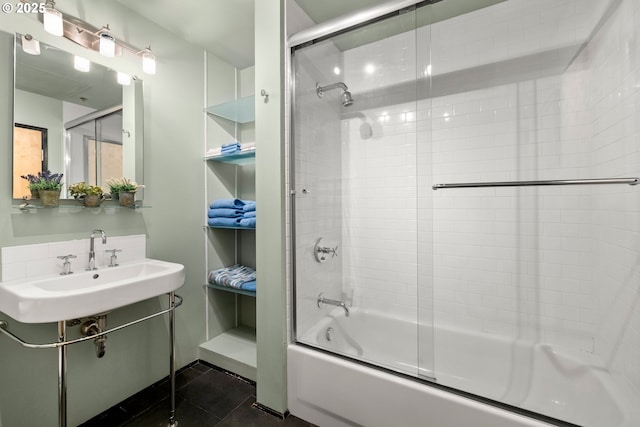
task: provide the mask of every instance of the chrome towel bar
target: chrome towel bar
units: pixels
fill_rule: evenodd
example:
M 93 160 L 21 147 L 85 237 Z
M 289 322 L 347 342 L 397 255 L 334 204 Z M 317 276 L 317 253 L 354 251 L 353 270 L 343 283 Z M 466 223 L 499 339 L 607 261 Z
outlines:
M 640 178 L 636 177 L 629 178 L 612 178 L 590 179 L 556 180 L 524 181 L 485 182 L 467 183 L 457 183 L 435 184 L 432 187 L 433 190 L 453 188 L 469 188 L 492 187 L 510 187 L 533 186 L 569 185 L 583 185 L 606 184 L 621 184 L 636 185 L 640 183 Z

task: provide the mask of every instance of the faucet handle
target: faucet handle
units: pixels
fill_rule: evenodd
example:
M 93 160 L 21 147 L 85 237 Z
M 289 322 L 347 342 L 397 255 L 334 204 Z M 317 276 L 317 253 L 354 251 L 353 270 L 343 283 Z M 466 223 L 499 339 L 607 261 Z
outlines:
M 57 258 L 63 260 L 63 271 L 59 274 L 62 275 L 68 275 L 73 273 L 71 270 L 71 263 L 69 259 L 77 258 L 77 256 L 72 254 L 68 254 L 70 255 L 58 256 L 57 257 Z
M 118 252 L 122 252 L 122 250 L 120 249 L 109 249 L 104 251 L 107 253 L 111 253 L 110 262 L 108 266 L 109 267 L 114 267 L 119 265 L 117 262 L 117 257 L 116 253 Z

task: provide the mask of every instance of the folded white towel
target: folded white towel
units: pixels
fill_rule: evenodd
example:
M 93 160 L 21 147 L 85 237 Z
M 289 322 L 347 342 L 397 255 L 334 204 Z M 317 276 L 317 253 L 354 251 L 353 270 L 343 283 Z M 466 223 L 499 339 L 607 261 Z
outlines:
M 251 142 L 249 143 L 242 143 L 241 146 L 241 151 L 255 150 L 256 146 L 255 142 Z
M 208 156 L 220 155 L 221 153 L 221 148 L 219 147 L 215 148 L 212 148 L 207 151 L 205 155 Z

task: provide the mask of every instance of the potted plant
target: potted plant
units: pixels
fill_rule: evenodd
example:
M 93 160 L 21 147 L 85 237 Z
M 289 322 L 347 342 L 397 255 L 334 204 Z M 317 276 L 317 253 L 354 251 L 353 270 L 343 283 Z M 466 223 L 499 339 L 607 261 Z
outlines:
M 138 189 L 145 187 L 129 179 L 124 177 L 118 178 L 109 178 L 107 181 L 112 197 L 118 199 L 121 206 L 133 206 L 135 202 L 135 194 Z
M 70 194 L 76 199 L 82 202 L 84 206 L 91 207 L 95 207 L 99 206 L 104 199 L 103 192 L 102 188 L 98 186 L 90 185 L 84 182 L 80 182 L 70 185 L 69 188 Z
M 29 187 L 33 198 L 41 198 L 43 206 L 52 207 L 59 206 L 59 202 L 62 185 L 61 181 L 63 174 L 52 173 L 48 170 L 41 171 L 36 175 L 29 174 L 21 177 L 29 182 Z

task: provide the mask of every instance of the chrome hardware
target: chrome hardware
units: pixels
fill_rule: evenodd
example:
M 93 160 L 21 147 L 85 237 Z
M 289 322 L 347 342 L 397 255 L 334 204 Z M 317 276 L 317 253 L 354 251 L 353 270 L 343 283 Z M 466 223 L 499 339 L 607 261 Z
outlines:
M 73 271 L 71 271 L 71 263 L 69 259 L 77 258 L 77 256 L 75 255 L 70 254 L 68 255 L 63 256 L 59 256 L 56 258 L 63 260 L 63 271 L 59 273 L 61 274 L 59 275 L 66 275 L 73 274 Z
M 334 330 L 333 327 L 328 327 L 325 332 L 325 337 L 327 341 L 332 341 L 333 339 Z
M 338 244 L 334 247 L 330 247 L 320 246 L 321 239 L 323 238 L 319 238 L 316 242 L 314 246 L 314 256 L 316 260 L 321 263 L 325 262 L 328 258 L 327 255 L 331 254 L 331 258 L 332 258 L 337 256 Z
M 321 308 L 321 304 L 324 304 L 331 305 L 343 308 L 345 311 L 345 316 L 349 318 L 349 310 L 345 303 L 341 301 L 325 298 L 321 292 L 318 296 L 317 300 L 317 304 L 318 308 Z
M 436 184 L 432 186 L 433 190 L 452 188 L 468 188 L 491 187 L 510 187 L 533 186 L 566 185 L 583 185 L 606 184 L 621 184 L 636 185 L 640 183 L 640 178 L 636 177 L 630 178 L 613 178 L 591 179 L 557 180 L 527 181 L 486 182 Z
M 260 95 L 264 97 L 264 101 L 265 103 L 269 102 L 269 99 L 270 93 L 268 92 L 264 89 L 262 89 L 260 93 Z
M 95 258 L 94 239 L 96 233 L 101 233 L 102 243 L 105 244 L 107 243 L 107 237 L 105 231 L 100 229 L 96 229 L 91 232 L 90 238 L 90 245 L 88 265 L 86 269 L 88 271 L 97 269 L 95 265 Z
M 170 364 L 170 411 L 169 426 L 176 426 L 175 413 L 175 396 L 176 392 L 175 381 L 175 319 L 174 310 L 183 304 L 183 298 L 170 291 L 169 296 L 169 308 L 112 328 L 101 332 L 96 336 L 86 336 L 70 340 L 66 336 L 66 321 L 58 321 L 58 341 L 53 343 L 37 344 L 27 342 L 7 329 L 8 325 L 6 321 L 0 319 L 0 333 L 6 336 L 24 347 L 36 349 L 53 348 L 58 349 L 58 412 L 59 426 L 66 426 L 67 412 L 67 389 L 66 385 L 67 369 L 67 357 L 66 346 L 94 339 L 165 314 L 169 314 Z
M 103 314 L 90 318 L 80 326 L 80 330 L 81 334 L 88 337 L 97 336 L 94 340 L 96 355 L 99 358 L 104 357 L 106 351 L 105 347 L 106 335 L 102 334 L 106 329 L 106 321 L 107 315 Z
M 104 251 L 106 252 L 104 253 L 111 253 L 110 260 L 108 267 L 114 267 L 119 265 L 117 262 L 117 257 L 116 253 L 118 252 L 122 252 L 122 250 L 118 249 L 109 249 Z

